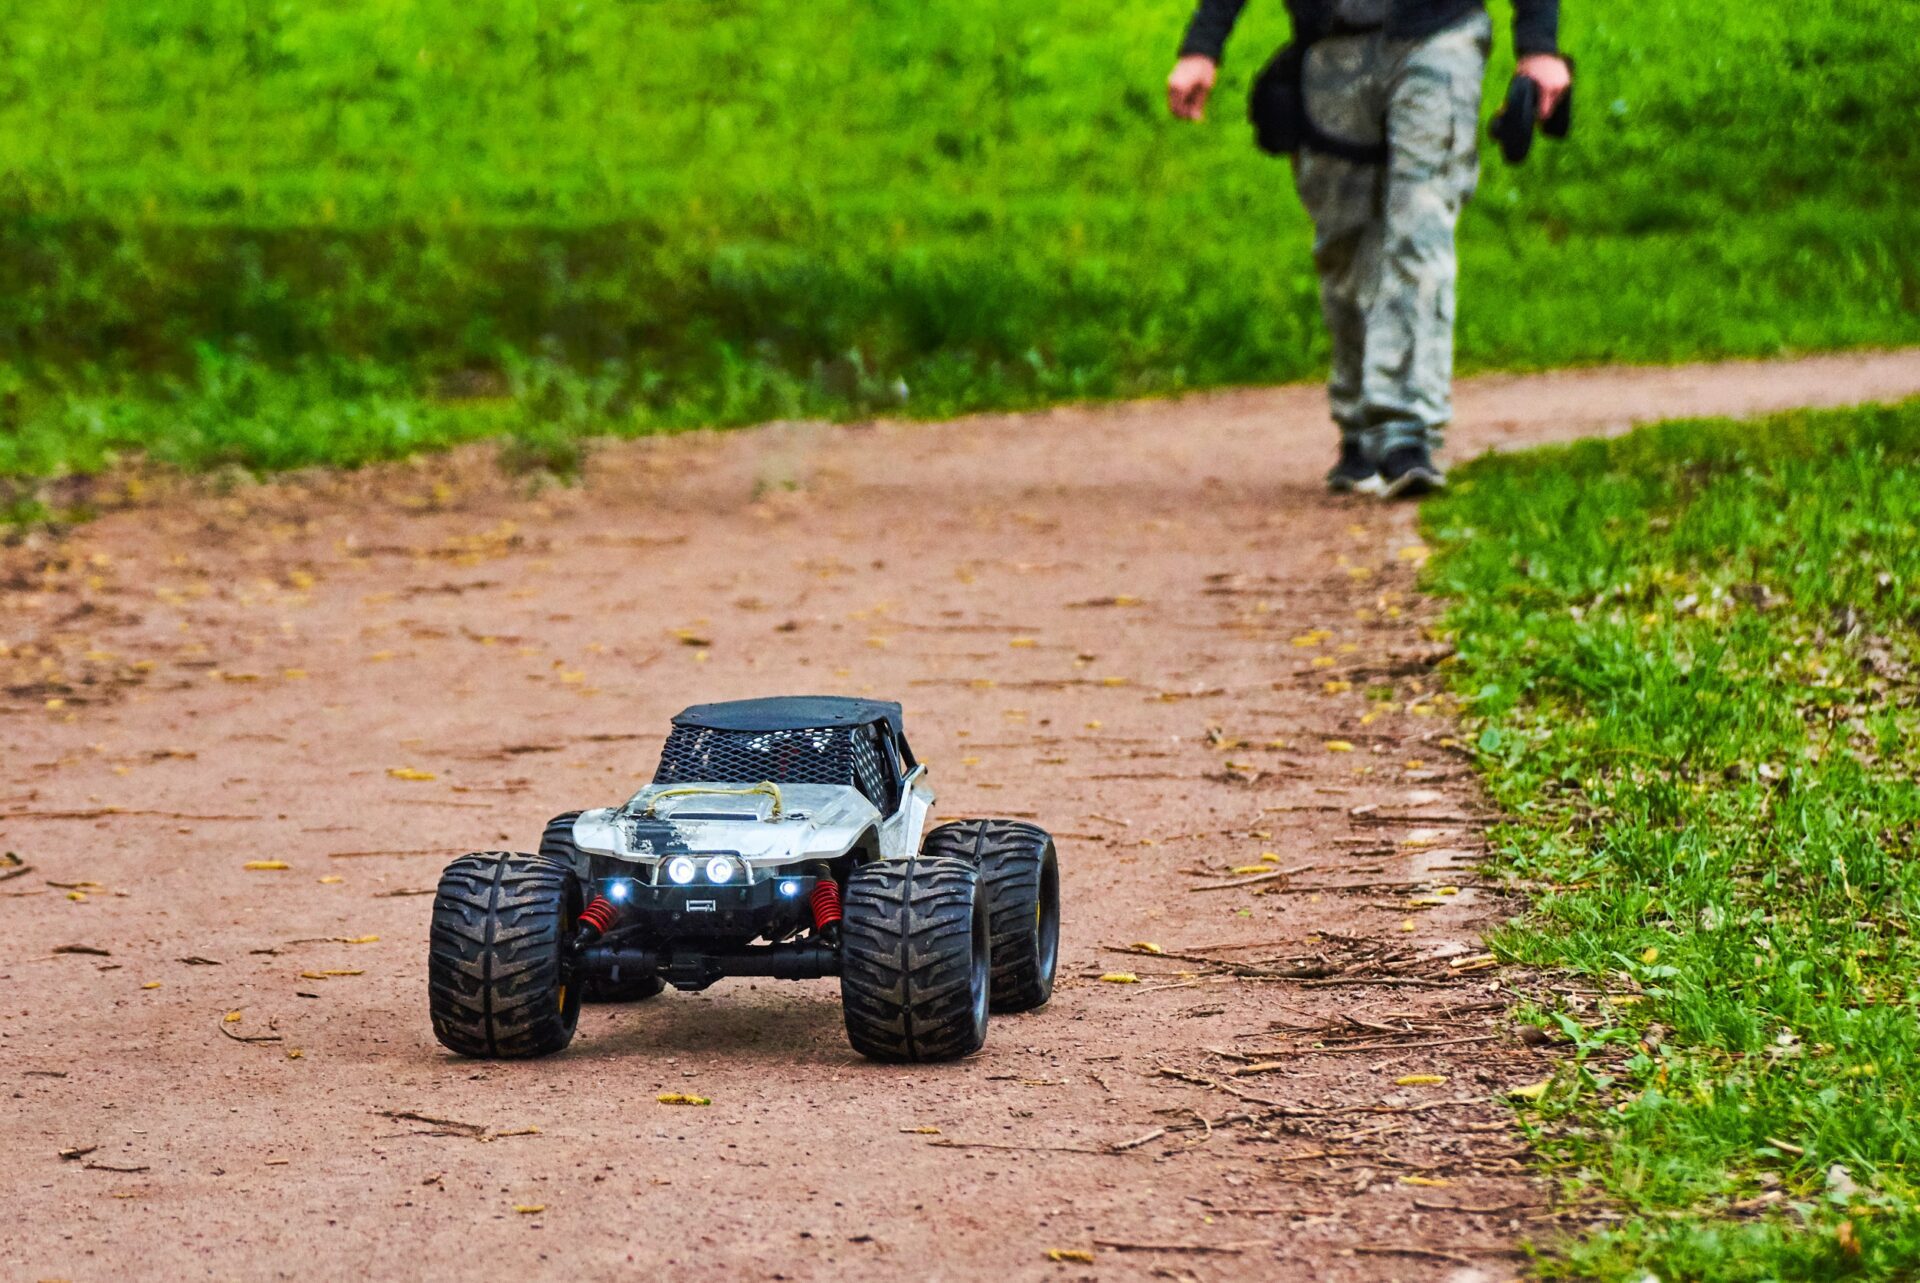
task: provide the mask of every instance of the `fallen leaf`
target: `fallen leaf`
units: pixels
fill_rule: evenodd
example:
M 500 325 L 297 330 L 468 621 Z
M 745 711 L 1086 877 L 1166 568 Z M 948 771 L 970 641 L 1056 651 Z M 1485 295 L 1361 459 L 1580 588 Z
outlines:
M 1444 1178 L 1432 1178 L 1415 1175 L 1405 1175 L 1400 1178 L 1400 1183 L 1407 1185 L 1426 1187 L 1446 1187 L 1451 1185 L 1451 1181 Z
M 285 1054 L 287 1059 L 292 1060 L 296 1060 L 304 1058 L 304 1053 L 302 1049 L 296 1048 L 292 1048 L 287 1050 Z
M 1346 753 L 1354 751 L 1354 747 L 1352 743 L 1342 740 L 1326 741 L 1324 746 L 1326 751 L 1336 753 Z
M 1414 932 L 1417 928 L 1414 919 L 1405 919 L 1401 924 L 1399 929 L 1403 932 Z
M 1067 1249 L 1055 1248 L 1046 1250 L 1047 1259 L 1054 1262 L 1092 1264 L 1096 1258 L 1091 1250 L 1079 1249 Z
M 936 1135 L 941 1134 L 941 1129 L 934 1126 L 921 1126 L 917 1127 L 899 1129 L 902 1134 Z
M 238 1023 L 242 1018 L 242 1013 L 239 1009 L 227 1013 L 223 1018 L 224 1023 Z
M 513 1209 L 516 1214 L 531 1215 L 546 1211 L 546 1204 L 517 1204 Z
M 1162 947 L 1155 943 L 1146 941 L 1141 941 L 1133 943 L 1132 948 L 1151 954 L 1160 955 L 1164 953 Z
M 1139 982 L 1139 978 L 1135 973 L 1127 972 L 1108 972 L 1098 978 L 1103 982 L 1117 984 L 1135 984 Z
M 1446 1076 L 1433 1074 L 1413 1074 L 1403 1076 L 1395 1080 L 1396 1085 L 1403 1086 L 1444 1084 L 1447 1080 Z
M 144 990 L 153 990 L 161 987 L 161 982 L 157 981 L 151 981 L 142 984 L 141 987 Z
M 1034 648 L 1037 644 L 1036 639 L 1029 637 L 1016 637 L 1009 640 L 1009 646 L 1013 648 Z
M 273 859 L 258 859 L 245 862 L 242 868 L 252 871 L 279 871 L 286 870 L 291 867 L 287 861 Z
M 1508 1089 L 1507 1096 L 1537 1102 L 1543 1098 L 1550 1085 L 1550 1079 L 1515 1087 Z
M 684 1093 L 673 1092 L 657 1095 L 657 1103 L 667 1105 L 698 1106 L 709 1106 L 712 1102 L 710 1098 Z
M 339 884 L 345 880 L 341 875 L 327 875 L 318 879 L 319 883 L 325 885 Z
M 392 778 L 408 781 L 434 781 L 437 777 L 435 773 L 423 771 L 410 767 L 394 767 L 388 769 L 387 774 Z
M 336 938 L 337 942 L 353 945 L 376 943 L 380 940 L 380 936 L 373 934 L 354 937 L 344 937 Z

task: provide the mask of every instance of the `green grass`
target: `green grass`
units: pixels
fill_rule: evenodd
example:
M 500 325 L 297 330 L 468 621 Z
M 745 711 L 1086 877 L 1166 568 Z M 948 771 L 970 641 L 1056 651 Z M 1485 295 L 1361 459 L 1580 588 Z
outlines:
M 0 26 L 0 477 L 83 471 L 138 447 L 185 466 L 351 463 L 500 431 L 502 417 L 543 415 L 513 384 L 565 385 L 580 414 L 557 434 L 882 411 L 919 414 L 1311 376 L 1325 363 L 1304 223 L 1284 165 L 1254 153 L 1242 115 L 1246 81 L 1286 28 L 1278 0 L 1254 0 L 1237 34 L 1211 121 L 1196 130 L 1166 119 L 1161 88 L 1187 0 L 880 0 L 840 7 L 753 0 L 517 0 L 479 6 L 446 0 L 171 0 L 85 5 L 23 0 Z M 1511 173 L 1493 162 L 1466 222 L 1460 353 L 1466 367 L 1536 367 L 1920 341 L 1920 218 L 1906 194 L 1920 188 L 1920 6 L 1853 0 L 1762 6 L 1731 0 L 1568 3 L 1566 39 L 1582 72 L 1577 136 Z M 1510 67 L 1503 16 L 1490 97 Z
M 1505 959 L 1549 970 L 1536 1020 L 1573 1036 L 1575 1056 L 1537 1108 L 1522 1109 L 1542 1153 L 1570 1191 L 1605 1196 L 1628 1217 L 1547 1266 L 1550 1277 L 1709 1282 L 1920 1278 L 1920 941 L 1920 489 L 1920 401 L 1898 407 L 1788 416 L 1758 423 L 1674 423 L 1615 440 L 1482 459 L 1457 473 L 1458 485 L 1422 514 L 1437 549 L 1428 585 L 1448 598 L 1455 688 L 1478 721 L 1478 758 L 1506 821 L 1494 832 L 1498 866 L 1535 887 L 1532 909 L 1493 942 Z M 1636 1003 L 1550 997 L 1553 988 L 1640 997 Z

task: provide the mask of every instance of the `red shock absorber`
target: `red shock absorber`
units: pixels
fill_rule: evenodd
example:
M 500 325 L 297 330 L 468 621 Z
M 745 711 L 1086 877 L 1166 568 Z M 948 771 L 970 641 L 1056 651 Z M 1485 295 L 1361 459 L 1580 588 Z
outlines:
M 842 921 L 842 910 L 840 888 L 835 880 L 830 877 L 822 877 L 812 892 L 811 903 L 816 931 Z
M 604 897 L 598 895 L 581 914 L 578 920 L 579 924 L 590 928 L 599 935 L 604 935 L 611 929 L 618 917 L 618 908 Z

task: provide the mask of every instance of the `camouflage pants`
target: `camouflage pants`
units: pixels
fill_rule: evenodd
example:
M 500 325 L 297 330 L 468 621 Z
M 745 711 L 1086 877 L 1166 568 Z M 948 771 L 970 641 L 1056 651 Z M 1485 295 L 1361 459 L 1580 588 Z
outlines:
M 1422 40 L 1389 40 L 1379 33 L 1330 37 L 1312 45 L 1304 65 L 1306 107 L 1318 129 L 1331 136 L 1363 145 L 1386 140 L 1390 153 L 1385 165 L 1361 164 L 1305 150 L 1294 157 L 1295 186 L 1315 225 L 1314 255 L 1325 321 L 1332 340 L 1331 410 L 1344 439 L 1358 439 L 1374 458 L 1408 443 L 1438 447 L 1451 411 L 1457 218 L 1478 180 L 1477 120 L 1492 26 L 1483 12 Z

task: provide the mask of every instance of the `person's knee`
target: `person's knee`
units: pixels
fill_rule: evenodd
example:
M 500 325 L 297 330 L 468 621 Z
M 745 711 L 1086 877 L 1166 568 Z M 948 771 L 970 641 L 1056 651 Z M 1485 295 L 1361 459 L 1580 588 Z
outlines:
M 1384 246 L 1387 256 L 1393 261 L 1451 265 L 1454 258 L 1458 206 L 1438 183 L 1407 183 L 1399 186 L 1390 202 Z

